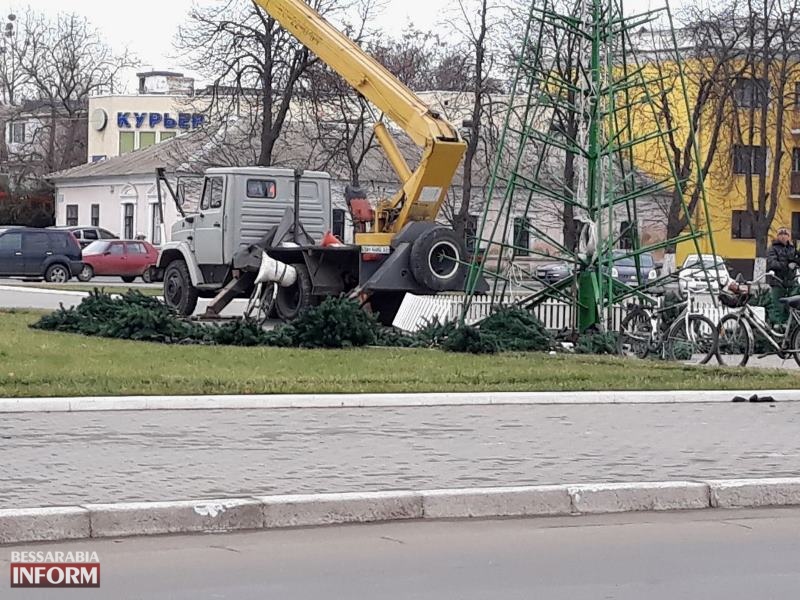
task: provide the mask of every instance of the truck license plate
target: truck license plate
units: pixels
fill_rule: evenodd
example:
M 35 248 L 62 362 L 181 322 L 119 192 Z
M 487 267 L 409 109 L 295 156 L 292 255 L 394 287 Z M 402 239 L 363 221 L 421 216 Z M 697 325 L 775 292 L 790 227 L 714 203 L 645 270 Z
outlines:
M 390 246 L 361 246 L 361 254 L 390 254 Z

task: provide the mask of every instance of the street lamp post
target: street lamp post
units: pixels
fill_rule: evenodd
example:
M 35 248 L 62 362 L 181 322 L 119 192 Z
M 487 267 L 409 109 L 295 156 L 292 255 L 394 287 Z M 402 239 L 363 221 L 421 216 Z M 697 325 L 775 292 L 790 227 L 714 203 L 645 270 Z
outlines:
M 3 56 L 4 84 L 4 99 L 8 105 L 13 105 L 15 98 L 14 99 L 15 66 L 14 62 L 15 58 L 14 46 L 16 39 L 17 28 L 15 23 L 16 19 L 16 15 L 12 13 L 7 16 L 4 29 L 4 36 L 0 48 L 0 52 Z M 9 53 L 10 55 L 10 70 L 9 67 Z

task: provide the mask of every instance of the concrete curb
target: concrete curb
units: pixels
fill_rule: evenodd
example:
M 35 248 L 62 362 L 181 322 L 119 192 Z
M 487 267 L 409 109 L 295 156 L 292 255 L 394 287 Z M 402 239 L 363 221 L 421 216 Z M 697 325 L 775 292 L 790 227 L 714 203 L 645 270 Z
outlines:
M 85 297 L 89 295 L 89 292 L 78 291 L 74 290 L 61 290 L 46 288 L 42 288 L 30 286 L 20 286 L 0 285 L 0 290 L 15 292 L 35 293 L 42 294 L 73 296 L 78 296 Z M 96 287 L 102 287 L 100 284 Z
M 23 412 L 62 412 L 140 410 L 204 410 L 237 409 L 336 408 L 443 406 L 466 405 L 550 405 L 619 404 L 730 403 L 734 396 L 750 397 L 755 392 L 742 390 L 711 391 L 601 391 L 579 392 L 480 392 L 458 393 L 320 394 L 307 394 L 172 396 L 71 397 L 65 398 L 0 398 L 0 413 Z M 757 390 L 758 396 L 771 396 L 779 402 L 800 401 L 800 390 Z
M 800 478 L 611 483 L 490 488 L 297 495 L 110 504 L 91 504 L 80 506 L 0 510 L 0 544 L 17 544 L 26 542 L 204 532 L 209 533 L 351 523 L 364 523 L 416 519 L 442 519 L 558 516 L 647 511 L 714 509 L 777 506 L 800 506 Z

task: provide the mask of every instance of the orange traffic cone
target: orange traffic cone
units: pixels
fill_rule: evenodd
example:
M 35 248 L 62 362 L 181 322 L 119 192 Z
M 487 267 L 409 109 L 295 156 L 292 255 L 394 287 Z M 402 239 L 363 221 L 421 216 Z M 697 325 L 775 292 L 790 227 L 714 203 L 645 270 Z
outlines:
M 327 231 L 323 237 L 321 244 L 322 247 L 337 246 L 341 246 L 345 245 L 330 231 Z

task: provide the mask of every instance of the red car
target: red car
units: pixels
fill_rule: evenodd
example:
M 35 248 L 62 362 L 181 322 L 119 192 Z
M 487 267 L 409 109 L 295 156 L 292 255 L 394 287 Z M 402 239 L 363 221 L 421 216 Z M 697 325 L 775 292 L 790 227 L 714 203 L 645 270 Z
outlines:
M 158 251 L 153 245 L 144 241 L 98 240 L 88 245 L 82 252 L 84 267 L 78 276 L 80 281 L 90 281 L 95 275 L 110 276 L 120 276 L 123 281 L 127 283 L 133 282 L 137 276 L 142 276 L 145 282 L 149 282 L 149 267 L 156 264 L 158 257 Z

